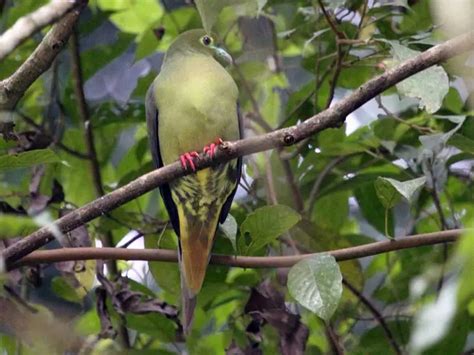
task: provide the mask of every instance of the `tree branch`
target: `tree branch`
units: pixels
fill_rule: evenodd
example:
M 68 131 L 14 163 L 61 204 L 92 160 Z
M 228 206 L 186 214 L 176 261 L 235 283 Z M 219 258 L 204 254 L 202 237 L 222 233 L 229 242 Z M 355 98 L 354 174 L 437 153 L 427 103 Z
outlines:
M 177 254 L 176 250 L 158 249 L 140 249 L 106 248 L 82 247 L 84 248 L 65 248 L 32 252 L 8 268 L 12 269 L 21 266 L 42 263 L 49 263 L 74 260 L 91 260 L 95 259 L 106 260 L 139 260 L 177 262 Z M 467 229 L 452 230 L 401 237 L 394 240 L 381 241 L 358 246 L 324 252 L 336 257 L 337 262 L 375 255 L 392 251 L 456 241 Z M 212 255 L 210 262 L 211 264 L 250 268 L 285 268 L 290 267 L 305 258 L 321 254 L 322 253 L 311 253 L 286 256 L 267 256 L 263 257 L 245 256 Z
M 36 79 L 50 67 L 53 61 L 64 46 L 73 28 L 79 17 L 81 11 L 87 3 L 87 0 L 81 0 L 76 4 L 74 8 L 63 17 L 46 35 L 42 41 L 35 50 L 23 64 L 8 78 L 0 81 L 0 110 L 12 110 L 25 92 Z
M 46 26 L 49 25 L 57 20 L 67 13 L 75 5 L 75 1 L 53 0 L 48 4 L 41 7 L 35 11 L 25 16 L 18 19 L 13 26 L 3 33 L 0 37 L 0 61 L 10 54 L 17 47 L 36 33 Z
M 196 164 L 196 168 L 201 169 L 236 158 L 240 156 L 263 151 L 279 147 L 292 145 L 327 128 L 340 126 L 344 121 L 346 116 L 385 90 L 410 76 L 468 50 L 474 48 L 474 30 L 432 48 L 387 71 L 383 74 L 370 80 L 330 108 L 306 120 L 301 124 L 277 130 L 257 137 L 253 137 L 233 142 L 225 142 L 216 153 L 214 160 L 201 154 L 201 158 Z M 87 204 L 55 221 L 53 226 L 63 232 L 68 232 L 117 207 L 161 185 L 192 172 L 183 170 L 179 161 L 146 174 L 119 188 Z M 45 226 L 4 250 L 3 255 L 7 264 L 15 261 L 53 240 L 52 226 Z

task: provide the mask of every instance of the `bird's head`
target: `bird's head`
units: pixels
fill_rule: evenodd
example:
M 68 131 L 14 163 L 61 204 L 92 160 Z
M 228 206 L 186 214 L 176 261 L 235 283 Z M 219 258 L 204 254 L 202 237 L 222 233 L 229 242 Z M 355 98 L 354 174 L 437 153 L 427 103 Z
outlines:
M 222 48 L 216 45 L 214 35 L 206 33 L 206 30 L 198 29 L 187 31 L 179 35 L 173 42 L 168 50 L 168 53 L 172 53 L 176 51 L 183 52 L 190 54 L 195 54 L 195 53 L 212 56 L 216 60 L 224 67 L 232 64 L 233 60 L 229 53 Z

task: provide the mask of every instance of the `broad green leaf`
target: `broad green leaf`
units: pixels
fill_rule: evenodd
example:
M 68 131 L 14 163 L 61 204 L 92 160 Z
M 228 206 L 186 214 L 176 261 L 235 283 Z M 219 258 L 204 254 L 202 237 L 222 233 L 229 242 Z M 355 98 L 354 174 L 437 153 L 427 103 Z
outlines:
M 241 225 L 241 236 L 245 236 L 248 232 L 251 238 L 251 242 L 247 249 L 247 252 L 257 251 L 273 241 L 300 221 L 301 217 L 297 212 L 286 206 L 282 205 L 274 205 L 260 208 L 249 214 Z
M 152 25 L 156 24 L 164 13 L 162 6 L 157 1 L 147 0 L 143 0 L 141 1 L 131 1 L 129 5 L 120 7 L 120 10 L 111 15 L 110 19 L 118 28 L 127 33 L 140 34 L 149 29 Z
M 233 216 L 229 214 L 224 222 L 225 223 L 220 224 L 219 227 L 222 231 L 225 237 L 230 241 L 235 252 L 237 251 L 236 240 L 238 226 L 236 221 L 234 217 Z
M 400 201 L 401 197 L 400 195 L 392 184 L 384 178 L 378 177 L 374 184 L 377 195 L 380 201 L 386 209 L 391 209 Z
M 96 0 L 98 5 L 102 10 L 107 11 L 113 11 L 124 10 L 131 6 L 131 5 L 133 1 L 131 0 Z M 143 0 L 146 1 L 148 0 Z
M 393 235 L 394 226 L 392 213 L 388 214 L 388 227 L 386 221 L 386 209 L 378 197 L 374 183 L 368 183 L 363 185 L 356 187 L 354 191 L 355 195 L 363 216 L 373 226 L 382 233 L 387 233 L 387 228 L 389 235 Z
M 211 32 L 214 25 L 222 9 L 228 6 L 244 6 L 250 10 L 245 12 L 249 15 L 257 15 L 265 5 L 266 1 L 262 0 L 195 0 L 195 3 L 201 17 L 203 28 L 209 33 Z
M 474 140 L 468 138 L 463 135 L 455 133 L 449 140 L 449 144 L 459 149 L 464 152 L 472 154 L 474 154 Z
M 79 319 L 75 323 L 75 329 L 82 335 L 91 335 L 100 332 L 100 321 L 99 316 L 95 308 L 93 308 L 81 315 Z
M 40 164 L 53 163 L 60 161 L 59 157 L 50 149 L 37 149 L 16 154 L 8 155 L 4 155 L 0 156 L 0 171 L 12 169 L 29 167 Z
M 257 12 L 259 15 L 262 11 L 268 0 L 257 0 Z
M 466 304 L 470 299 L 474 299 L 474 284 L 472 281 L 472 271 L 474 268 L 474 220 L 472 220 L 468 226 L 471 229 L 466 229 L 458 245 L 456 254 L 454 257 L 455 261 L 462 263 L 460 276 L 459 279 L 460 281 L 458 297 L 458 304 L 462 306 Z
M 51 288 L 54 293 L 58 296 L 68 301 L 80 304 L 82 299 L 77 293 L 74 287 L 70 283 L 66 281 L 64 277 L 57 276 L 52 279 L 51 284 Z
M 439 110 L 445 96 L 449 90 L 449 77 L 441 66 L 433 66 L 404 80 L 396 86 L 399 92 L 404 95 L 420 99 L 420 107 L 425 108 L 428 113 L 433 113 Z M 419 54 L 420 52 L 411 49 L 400 44 L 395 41 L 388 41 L 392 47 L 392 53 L 394 57 L 394 63 L 399 64 Z
M 151 313 L 142 315 L 127 314 L 126 319 L 128 327 L 132 329 L 136 330 L 140 333 L 151 335 L 156 338 L 165 341 L 170 341 L 175 338 L 176 329 L 175 325 L 173 321 L 168 319 L 162 315 L 154 313 Z
M 150 261 L 148 264 L 150 271 L 160 290 L 165 291 L 166 294 L 161 293 L 160 296 L 166 301 L 171 302 L 179 296 L 180 292 L 180 277 L 179 268 L 176 264 L 172 263 L 154 261 Z M 165 231 L 162 236 L 156 237 L 152 236 L 144 239 L 146 249 L 162 248 L 173 249 L 177 247 L 172 231 Z
M 430 135 L 423 135 L 419 136 L 419 140 L 423 146 L 426 150 L 431 151 L 435 153 L 439 153 L 443 149 L 454 134 L 460 129 L 464 122 L 467 116 L 437 116 L 437 118 L 447 119 L 452 122 L 458 124 L 453 129 L 445 133 L 438 133 Z
M 412 202 L 414 197 L 416 193 L 426 182 L 426 177 L 422 177 L 409 180 L 401 182 L 397 180 L 390 178 L 379 177 L 375 183 L 377 193 L 380 199 L 386 208 L 391 208 L 395 205 L 387 206 L 386 203 L 392 198 L 391 196 L 393 192 L 391 188 L 386 184 L 389 184 L 401 197 L 405 198 L 408 202 Z
M 312 220 L 319 226 L 327 230 L 335 231 L 335 232 L 339 231 L 346 221 L 347 221 L 349 212 L 349 205 L 348 200 L 350 196 L 347 191 L 340 191 L 322 197 L 317 200 L 314 206 L 312 214 Z
M 299 262 L 290 269 L 288 276 L 288 281 L 287 286 L 291 296 L 303 306 L 316 314 L 321 318 L 328 321 L 334 313 L 337 307 L 342 294 L 342 275 L 335 258 L 328 254 L 322 254 L 307 258 Z
M 29 234 L 39 228 L 36 222 L 32 219 L 30 217 L 10 214 L 0 214 L 0 238 L 8 238 L 25 236 Z

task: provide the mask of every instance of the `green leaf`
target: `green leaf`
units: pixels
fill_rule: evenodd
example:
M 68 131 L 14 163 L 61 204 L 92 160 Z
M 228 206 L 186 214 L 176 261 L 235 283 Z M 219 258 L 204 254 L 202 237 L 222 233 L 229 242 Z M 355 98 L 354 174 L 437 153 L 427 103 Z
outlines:
M 392 208 L 398 201 L 400 196 L 411 203 L 416 193 L 426 182 L 426 177 L 422 177 L 409 180 L 401 182 L 397 180 L 390 178 L 379 177 L 375 183 L 377 194 L 379 198 L 386 208 Z M 398 200 L 392 205 L 388 205 L 391 199 Z M 397 194 L 399 197 L 395 199 L 392 195 L 393 193 Z
M 445 133 L 438 133 L 430 135 L 423 135 L 419 136 L 419 140 L 424 148 L 429 151 L 437 153 L 441 151 L 446 145 L 451 138 L 462 126 L 467 116 L 435 116 L 441 119 L 446 119 L 452 122 L 458 124 L 453 129 Z
M 387 209 L 393 208 L 400 200 L 401 196 L 400 195 L 391 183 L 384 178 L 378 177 L 374 184 L 377 196 L 384 207 Z
M 82 297 L 79 296 L 75 288 L 70 285 L 63 277 L 57 276 L 52 279 L 51 284 L 51 288 L 54 293 L 60 297 L 68 301 L 76 303 L 81 303 Z
M 303 260 L 299 262 L 290 269 L 288 276 L 288 281 L 287 285 L 291 296 L 303 306 L 316 314 L 321 318 L 328 321 L 334 313 L 337 307 L 342 294 L 342 275 L 338 265 L 334 257 L 328 254 L 320 254 Z
M 246 11 L 245 12 L 247 15 L 254 16 L 258 14 L 264 6 L 266 2 L 265 0 L 195 0 L 195 3 L 201 17 L 203 27 L 207 32 L 211 32 L 214 25 L 222 9 L 228 6 L 245 6 Z
M 467 227 L 470 228 L 465 231 L 457 247 L 457 252 L 453 259 L 460 263 L 461 263 L 461 273 L 459 278 L 460 286 L 459 284 L 458 305 L 466 305 L 470 300 L 474 300 L 474 284 L 472 281 L 472 270 L 474 270 L 474 233 L 472 228 L 474 228 L 474 218 Z
M 36 150 L 33 150 L 20 153 L 19 154 L 5 155 L 0 156 L 0 171 L 19 168 L 23 168 L 32 166 L 40 164 L 53 163 L 61 161 L 60 160 L 56 153 L 50 149 L 40 149 Z
M 291 208 L 283 205 L 274 205 L 260 208 L 249 214 L 242 224 L 241 227 L 241 235 L 244 236 L 248 233 L 251 238 L 250 244 L 247 248 L 247 253 L 257 251 L 273 241 L 282 234 L 288 230 L 301 220 L 301 216 Z
M 362 214 L 372 226 L 382 233 L 386 234 L 388 228 L 388 234 L 393 236 L 393 230 L 394 226 L 392 214 L 388 214 L 388 226 L 386 222 L 386 209 L 378 197 L 376 192 L 374 183 L 368 183 L 363 185 L 362 185 L 355 188 L 354 193 L 361 210 Z
M 107 11 L 113 11 L 124 10 L 128 8 L 131 4 L 131 0 L 96 0 L 98 5 L 102 10 Z
M 124 32 L 136 34 L 140 34 L 149 29 L 150 27 L 158 22 L 164 12 L 161 5 L 156 1 L 133 1 L 127 6 L 119 6 L 120 10 L 110 16 L 110 20 L 119 28 Z
M 126 315 L 127 326 L 141 333 L 147 334 L 152 336 L 163 341 L 169 341 L 175 337 L 176 329 L 173 322 L 162 315 L 154 313 L 151 313 L 142 315 L 128 314 Z
M 148 264 L 150 271 L 159 288 L 166 293 L 160 295 L 164 300 L 172 302 L 172 300 L 179 296 L 180 292 L 180 277 L 179 268 L 176 264 L 172 263 L 153 261 L 155 262 L 150 261 Z M 145 248 L 150 249 L 158 248 L 175 249 L 176 247 L 174 232 L 166 230 L 162 236 L 146 238 L 144 240 L 145 244 Z
M 404 80 L 396 86 L 399 92 L 404 95 L 420 99 L 420 107 L 425 108 L 428 113 L 433 113 L 439 110 L 445 97 L 449 90 L 449 79 L 447 74 L 441 66 L 433 66 Z M 400 44 L 395 41 L 388 41 L 392 47 L 393 60 L 397 65 L 419 54 L 420 52 L 411 49 Z
M 468 138 L 463 135 L 455 133 L 449 140 L 449 144 L 459 149 L 464 152 L 472 154 L 474 154 L 474 140 Z
M 350 196 L 347 191 L 339 191 L 322 197 L 317 200 L 314 206 L 312 214 L 312 219 L 316 224 L 326 230 L 334 231 L 338 232 L 348 219 L 349 209 L 349 205 L 348 200 Z
M 10 214 L 0 214 L 0 238 L 8 238 L 25 236 L 29 234 L 38 229 L 38 225 L 30 217 Z
M 257 0 L 257 11 L 259 15 L 262 11 L 267 2 L 267 0 Z
M 234 217 L 230 214 L 229 214 L 224 222 L 225 223 L 220 224 L 219 226 L 225 237 L 230 241 L 235 253 L 237 250 L 236 240 L 237 238 L 237 232 L 238 226 L 236 221 Z

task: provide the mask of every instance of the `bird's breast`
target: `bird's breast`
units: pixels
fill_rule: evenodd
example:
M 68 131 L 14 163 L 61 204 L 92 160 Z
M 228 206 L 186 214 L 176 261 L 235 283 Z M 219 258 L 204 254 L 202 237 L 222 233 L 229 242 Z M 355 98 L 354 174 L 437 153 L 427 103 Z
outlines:
M 185 61 L 178 66 L 172 67 L 167 66 L 157 79 L 156 86 L 156 99 L 159 109 L 159 135 L 160 147 L 164 163 L 168 164 L 176 160 L 180 154 L 191 151 L 201 151 L 204 146 L 214 142 L 218 138 L 225 140 L 235 140 L 239 138 L 237 111 L 237 103 L 238 93 L 236 85 L 232 78 L 221 65 L 213 60 L 202 61 L 200 58 L 193 61 Z M 166 141 L 167 147 L 161 146 Z M 174 138 L 171 142 L 170 135 Z

